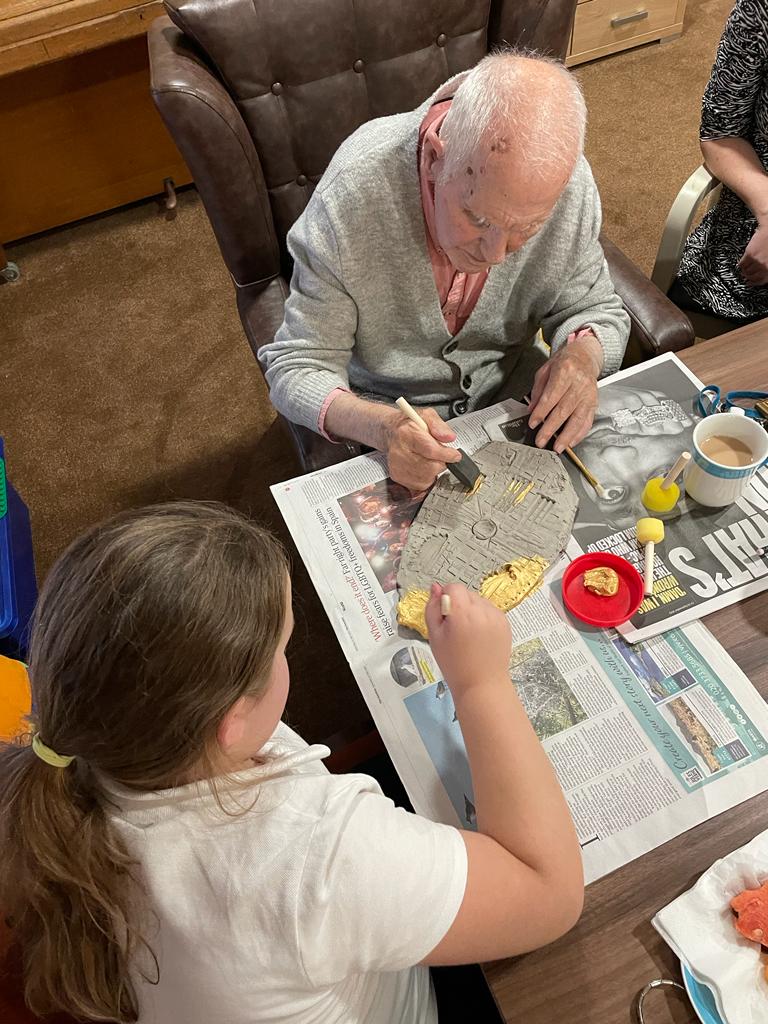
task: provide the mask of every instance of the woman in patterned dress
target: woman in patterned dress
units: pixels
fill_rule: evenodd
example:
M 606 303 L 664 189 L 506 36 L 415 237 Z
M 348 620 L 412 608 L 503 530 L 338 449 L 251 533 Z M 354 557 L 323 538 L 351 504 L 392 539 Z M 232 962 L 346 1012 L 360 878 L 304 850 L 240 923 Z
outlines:
M 703 98 L 700 135 L 702 151 L 707 168 L 724 183 L 719 201 L 688 238 L 678 274 L 669 295 L 680 305 L 744 324 L 768 316 L 768 0 L 737 0 L 721 37 L 713 70 Z

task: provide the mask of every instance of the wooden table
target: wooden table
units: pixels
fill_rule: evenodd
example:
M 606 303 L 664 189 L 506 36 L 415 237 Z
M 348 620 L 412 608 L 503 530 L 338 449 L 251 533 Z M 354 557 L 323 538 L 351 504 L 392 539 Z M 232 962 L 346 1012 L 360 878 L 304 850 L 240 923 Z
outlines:
M 744 844 L 768 826 L 768 791 L 686 833 L 587 888 L 584 914 L 576 929 L 552 946 L 517 959 L 486 965 L 484 973 L 504 1017 L 509 1024 L 626 1024 L 633 1019 L 630 1008 L 636 993 L 652 978 L 666 977 L 680 980 L 679 962 L 650 924 L 652 915 L 685 890 L 716 860 Z M 768 390 L 768 319 L 689 349 L 680 358 L 705 383 L 716 383 L 727 388 Z M 768 699 L 768 591 L 709 616 L 704 622 L 751 680 L 764 698 Z M 666 988 L 650 995 L 645 1005 L 647 1024 L 689 1024 L 695 1017 L 683 994 Z
M 145 34 L 148 25 L 154 18 L 164 14 L 162 0 L 5 0 L 0 6 L 0 76 L 42 65 L 93 50 L 109 44 Z

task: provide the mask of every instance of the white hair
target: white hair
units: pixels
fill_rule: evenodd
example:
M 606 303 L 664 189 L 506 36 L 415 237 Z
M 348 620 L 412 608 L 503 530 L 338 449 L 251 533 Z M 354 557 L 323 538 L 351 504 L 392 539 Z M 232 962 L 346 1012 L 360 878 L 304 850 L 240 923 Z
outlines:
M 489 54 L 472 69 L 459 85 L 440 131 L 445 150 L 440 176 L 444 180 L 455 177 L 469 166 L 480 145 L 488 142 L 500 149 L 518 151 L 527 166 L 536 171 L 550 170 L 570 173 L 583 148 L 586 123 L 586 105 L 576 78 L 560 62 L 534 53 L 510 50 Z

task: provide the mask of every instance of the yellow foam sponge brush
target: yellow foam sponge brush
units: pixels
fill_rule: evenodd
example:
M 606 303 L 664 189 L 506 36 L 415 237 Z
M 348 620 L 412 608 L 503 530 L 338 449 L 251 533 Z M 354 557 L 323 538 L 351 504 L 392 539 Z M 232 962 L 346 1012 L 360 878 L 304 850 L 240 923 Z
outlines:
M 674 482 L 690 460 L 691 456 L 689 452 L 683 452 L 668 473 L 663 477 L 654 477 L 647 482 L 642 493 L 642 502 L 649 511 L 663 513 L 671 511 L 677 503 L 680 497 L 680 487 Z
M 664 540 L 664 525 L 661 520 L 651 517 L 645 517 L 638 520 L 636 526 L 637 538 L 639 545 L 644 547 L 645 553 L 644 594 L 649 597 L 653 592 L 653 572 L 655 545 Z

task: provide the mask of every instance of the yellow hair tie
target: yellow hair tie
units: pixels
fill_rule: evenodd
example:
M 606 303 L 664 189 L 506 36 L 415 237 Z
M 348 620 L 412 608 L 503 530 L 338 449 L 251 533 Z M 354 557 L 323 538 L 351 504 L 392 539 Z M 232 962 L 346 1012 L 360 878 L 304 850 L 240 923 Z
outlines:
M 75 756 L 66 756 L 60 755 L 43 743 L 40 737 L 39 733 L 35 733 L 32 740 L 32 748 L 34 752 L 42 761 L 51 766 L 57 768 L 67 768 L 72 762 Z

